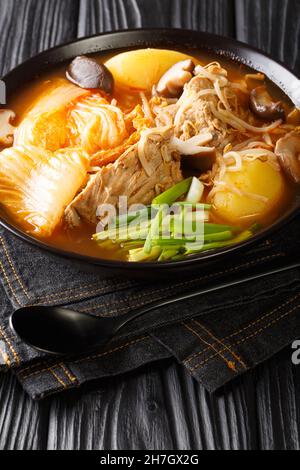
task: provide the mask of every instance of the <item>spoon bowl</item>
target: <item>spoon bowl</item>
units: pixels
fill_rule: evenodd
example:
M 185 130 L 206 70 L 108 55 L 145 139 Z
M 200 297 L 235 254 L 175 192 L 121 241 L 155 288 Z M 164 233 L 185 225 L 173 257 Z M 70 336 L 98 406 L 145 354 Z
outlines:
M 62 307 L 32 306 L 24 307 L 15 311 L 10 318 L 10 325 L 14 333 L 24 342 L 34 348 L 49 354 L 60 355 L 68 355 L 85 354 L 108 343 L 121 329 L 134 320 L 153 310 L 157 310 L 162 307 L 196 297 L 240 285 L 249 282 L 294 269 L 298 269 L 300 265 L 300 260 L 294 255 L 289 257 L 285 256 L 268 264 L 267 270 L 264 265 L 253 268 L 241 273 L 235 273 L 230 277 L 222 280 L 213 285 L 202 285 L 197 291 L 179 295 L 169 299 L 154 302 L 121 316 L 113 317 L 101 317 L 100 311 L 96 317 L 86 313 L 73 311 Z
M 95 347 L 108 342 L 115 333 L 114 324 L 114 319 L 101 318 L 84 313 L 60 307 L 34 306 L 22 308 L 16 311 L 11 317 L 11 326 L 13 330 L 24 342 L 38 350 L 48 353 L 57 355 L 68 354 L 78 354 L 95 349 Z

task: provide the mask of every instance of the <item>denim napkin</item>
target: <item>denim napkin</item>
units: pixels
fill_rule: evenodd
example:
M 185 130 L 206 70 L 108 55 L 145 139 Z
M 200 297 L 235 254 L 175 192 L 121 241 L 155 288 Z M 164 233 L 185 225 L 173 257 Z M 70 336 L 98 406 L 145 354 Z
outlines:
M 104 279 L 102 273 L 87 272 L 18 239 L 0 227 L 0 370 L 12 369 L 27 392 L 35 399 L 40 399 L 54 393 L 79 386 L 88 381 L 124 373 L 150 362 L 174 356 L 208 391 L 213 392 L 228 382 L 270 357 L 300 336 L 300 270 L 295 270 L 213 294 L 206 295 L 154 311 L 129 326 L 109 344 L 87 357 L 52 358 L 27 346 L 15 337 L 9 326 L 8 317 L 14 309 L 26 305 L 67 305 L 76 310 L 109 317 L 122 315 L 132 309 L 160 299 L 165 299 L 177 294 L 191 291 L 203 284 L 209 284 L 221 279 L 225 279 L 234 273 L 243 272 L 270 263 L 300 249 L 300 220 L 295 220 L 290 225 L 270 239 L 233 259 L 229 258 L 213 268 L 200 268 L 190 276 L 156 281 L 133 281 L 124 277 Z

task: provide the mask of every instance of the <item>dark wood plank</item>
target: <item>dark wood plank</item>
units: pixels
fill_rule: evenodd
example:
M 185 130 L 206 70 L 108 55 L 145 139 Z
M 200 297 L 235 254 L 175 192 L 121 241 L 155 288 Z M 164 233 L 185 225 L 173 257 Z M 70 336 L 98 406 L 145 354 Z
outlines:
M 104 391 L 98 392 L 66 408 L 59 397 L 54 398 L 51 405 L 49 443 L 50 448 L 78 448 L 83 447 L 128 449 L 132 448 L 185 449 L 225 448 L 230 449 L 254 448 L 256 444 L 256 423 L 252 421 L 255 414 L 250 411 L 254 390 L 249 379 L 245 379 L 248 385 L 235 388 L 216 398 L 209 397 L 202 387 L 198 384 L 179 366 L 172 364 L 165 370 L 159 366 L 152 366 L 132 376 L 118 379 Z M 79 27 L 79 35 L 83 36 L 113 29 L 148 26 L 168 26 L 194 28 L 212 31 L 222 34 L 233 34 L 232 2 L 225 1 L 169 0 L 162 1 L 144 0 L 90 1 L 82 0 L 80 4 Z M 95 411 L 93 429 L 85 429 L 87 408 L 85 399 L 89 404 L 89 410 Z M 82 427 L 85 431 L 84 442 L 80 442 L 79 431 Z M 106 430 L 105 437 L 98 439 L 103 433 L 102 429 Z M 75 428 L 70 431 L 70 423 L 74 423 Z M 147 403 L 152 403 L 150 411 Z M 127 429 L 126 435 L 121 429 Z
M 173 362 L 154 364 L 132 374 L 95 384 L 68 394 L 55 396 L 42 403 L 33 403 L 24 393 L 10 374 L 0 376 L 0 449 L 29 449 L 33 448 L 68 449 L 252 449 L 299 448 L 300 369 L 292 368 L 288 351 L 227 387 L 216 395 L 212 397 L 179 366 Z M 109 29 L 144 26 L 178 26 L 204 29 L 224 34 L 233 34 L 234 30 L 231 1 L 163 0 L 81 0 L 78 28 L 78 35 L 90 34 Z M 0 39 L 1 51 L 6 51 L 6 59 L 2 54 L 2 70 L 7 70 L 19 61 L 51 45 L 70 39 L 77 35 L 77 19 L 76 0 L 1 0 L 0 24 L 2 33 Z M 255 17 L 249 2 L 237 0 L 238 33 L 240 38 L 252 41 L 262 47 L 270 47 L 262 27 L 256 26 L 257 30 L 251 32 L 247 25 L 254 22 Z M 286 44 L 281 50 L 284 58 L 288 51 Z M 275 3 L 280 6 L 284 1 Z
M 299 54 L 300 32 L 300 2 L 297 0 L 236 0 L 236 30 L 238 39 L 247 42 L 260 48 L 267 52 L 271 53 L 273 57 L 282 61 L 300 74 L 300 58 Z
M 0 75 L 5 73 L 20 62 L 41 51 L 55 45 L 75 38 L 77 33 L 77 23 L 79 2 L 75 0 L 0 0 Z M 0 449 L 39 449 L 46 448 L 48 436 L 48 406 L 45 402 L 41 404 L 34 403 L 24 392 L 11 374 L 0 375 Z
M 233 0 L 139 0 L 81 0 L 80 4 L 79 27 L 78 32 L 80 37 L 110 30 L 146 27 L 175 27 L 195 29 L 209 31 L 227 35 L 234 35 L 234 4 Z
M 36 408 L 47 416 L 49 404 L 49 429 L 47 433 L 47 446 L 52 449 L 77 449 L 81 448 L 108 449 L 149 449 L 153 448 L 160 449 L 231 449 L 254 448 L 256 444 L 256 424 L 253 420 L 253 400 L 254 390 L 249 377 L 242 380 L 239 386 L 231 386 L 222 394 L 216 397 L 211 397 L 180 367 L 173 363 L 168 365 L 156 364 L 129 376 L 119 378 L 100 385 L 93 391 L 87 392 L 83 390 L 63 396 L 54 397 L 46 403 L 36 405 L 29 401 L 11 379 L 5 377 L 4 388 L 11 386 L 15 393 L 8 396 L 5 408 L 8 412 L 3 415 L 3 428 L 2 445 L 10 448 L 43 446 L 46 436 L 38 443 L 28 442 L 28 436 L 32 434 L 32 428 L 28 422 L 26 409 L 33 415 Z M 232 34 L 232 18 L 230 14 L 230 2 L 221 1 L 211 2 L 183 1 L 147 2 L 124 1 L 110 2 L 105 0 L 93 2 L 82 1 L 80 5 L 79 25 L 78 30 L 80 35 L 90 34 L 107 29 L 146 26 L 180 26 L 205 29 L 225 34 Z M 20 419 L 25 429 L 23 441 L 13 435 L 11 439 L 5 440 L 7 426 Z M 16 50 L 23 50 L 21 36 L 16 43 Z M 54 15 L 52 10 L 47 31 L 51 31 Z M 32 47 L 31 41 L 29 46 L 23 46 L 26 55 L 31 53 Z M 57 33 L 58 41 L 63 31 L 59 29 Z M 45 40 L 40 40 L 39 47 L 43 48 Z M 74 27 L 69 27 L 73 35 Z M 44 35 L 49 40 L 49 34 Z
M 292 365 L 291 359 L 292 351 L 289 347 L 287 350 L 260 367 L 257 371 L 257 403 L 256 401 L 259 432 L 259 440 L 261 449 L 278 450 L 299 450 L 300 446 L 299 436 L 300 432 L 299 408 L 300 406 L 299 389 L 300 383 L 300 368 Z
M 16 379 L 9 373 L 0 375 L 0 450 L 22 450 L 27 449 L 34 450 L 45 449 L 47 446 L 48 422 L 48 407 L 46 403 L 35 403 L 24 393 Z
M 299 391 L 300 379 L 299 368 L 293 367 L 290 358 L 292 352 L 288 349 L 285 353 L 279 356 L 277 360 L 273 360 L 258 369 L 256 393 L 256 403 L 260 445 L 262 449 L 299 449 Z M 236 26 L 237 38 L 258 47 L 271 54 L 274 58 L 282 61 L 299 74 L 300 70 L 299 44 L 300 38 L 300 2 L 296 0 L 236 0 Z
M 97 449 L 114 450 L 140 449 L 145 450 L 153 449 L 162 450 L 243 449 L 256 448 L 254 409 L 254 390 L 251 386 L 251 374 L 234 385 L 227 387 L 225 392 L 212 397 L 183 370 L 185 369 L 170 361 L 151 365 L 138 372 L 99 383 L 93 386 L 94 390 L 87 391 L 83 390 L 52 398 L 50 406 L 50 423 L 48 449 Z
M 19 63 L 45 49 L 72 39 L 76 37 L 79 0 L 12 0 L 1 0 L 0 29 L 1 33 L 0 38 L 0 75 L 2 75 Z

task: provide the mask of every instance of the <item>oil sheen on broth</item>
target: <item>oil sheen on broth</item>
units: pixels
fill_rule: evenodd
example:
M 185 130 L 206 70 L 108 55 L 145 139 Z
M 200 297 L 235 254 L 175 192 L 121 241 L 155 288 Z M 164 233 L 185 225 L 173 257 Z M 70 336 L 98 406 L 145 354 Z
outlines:
M 85 255 L 107 259 L 126 259 L 126 254 L 117 247 L 109 249 L 96 245 L 92 238 L 92 236 L 95 231 L 95 226 L 84 222 L 78 229 L 68 230 L 61 224 L 50 237 L 43 240 L 49 245 L 60 248 L 64 250 Z M 37 78 L 17 91 L 10 100 L 9 107 L 16 113 L 17 118 L 14 124 L 18 125 L 26 115 L 32 105 L 38 98 L 42 94 L 51 89 L 54 80 L 58 78 L 65 78 L 66 66 L 64 65 L 56 69 Z M 245 74 L 252 74 L 256 72 L 247 67 L 233 62 L 227 59 L 221 58 L 214 55 L 205 54 L 193 51 L 183 51 L 183 52 L 194 57 L 199 60 L 200 64 L 204 65 L 217 60 L 228 72 L 228 76 L 231 81 L 241 81 L 245 76 Z M 265 228 L 283 215 L 290 207 L 295 198 L 295 195 L 298 190 L 296 185 L 284 176 L 285 185 L 283 194 L 281 199 L 264 220 L 260 221 Z M 112 97 L 116 99 L 119 105 L 128 108 L 133 107 L 141 102 L 140 94 L 124 88 L 120 89 L 117 86 Z M 265 82 L 268 90 L 273 99 L 282 101 L 288 113 L 292 106 L 288 99 L 281 90 L 272 83 L 267 80 Z M 103 63 L 114 56 L 108 55 L 95 55 L 94 57 L 99 63 Z M 211 222 L 220 223 L 226 223 L 220 215 L 212 215 Z M 256 221 L 254 216 L 253 221 L 249 220 L 245 220 L 245 225 Z M 185 176 L 191 175 L 193 171 L 187 170 Z M 253 89 L 258 83 L 253 82 Z M 199 177 L 199 173 L 195 172 L 195 176 Z M 246 101 L 244 105 L 249 105 Z M 205 194 L 209 194 L 207 189 Z

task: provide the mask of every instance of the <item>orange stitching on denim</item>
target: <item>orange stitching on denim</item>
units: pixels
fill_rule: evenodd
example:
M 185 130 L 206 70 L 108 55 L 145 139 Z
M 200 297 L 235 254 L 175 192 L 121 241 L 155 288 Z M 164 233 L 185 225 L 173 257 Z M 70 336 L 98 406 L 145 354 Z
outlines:
M 248 267 L 259 262 L 267 260 L 275 257 L 284 256 L 280 252 L 279 254 L 267 256 L 268 257 L 259 258 L 253 261 L 242 264 L 229 269 L 208 275 L 204 276 L 180 283 L 174 284 L 174 286 L 168 289 L 168 291 L 176 289 L 179 287 L 186 286 L 204 280 L 214 278 L 221 275 L 236 271 L 243 267 Z M 94 311 L 102 307 L 109 307 L 113 304 L 118 305 L 122 303 L 129 302 L 129 299 L 121 299 L 115 302 L 111 302 L 110 304 L 102 304 L 99 308 L 99 306 L 93 307 L 89 307 L 79 310 L 82 312 Z M 154 294 L 158 294 L 162 292 L 166 292 L 166 288 L 152 290 L 143 294 L 140 294 L 136 296 L 131 296 L 131 299 L 138 299 L 153 295 Z M 118 313 L 133 308 L 142 306 L 145 303 L 137 303 L 121 309 L 110 310 L 107 315 L 110 315 L 114 313 Z
M 218 343 L 222 345 L 225 349 L 229 351 L 234 358 L 240 363 L 243 368 L 247 369 L 247 367 L 244 361 L 227 345 L 210 332 L 208 329 L 197 320 L 193 319 L 194 324 L 195 323 L 202 329 L 214 340 Z
M 118 351 L 135 344 L 149 338 L 148 334 L 147 336 L 144 336 L 135 340 L 133 340 L 121 346 L 106 352 L 102 353 L 75 361 L 73 362 L 77 363 L 80 363 L 97 359 L 101 357 L 104 357 Z
M 3 238 L 0 235 L 0 240 L 6 256 L 10 266 L 16 279 L 24 293 L 29 300 L 30 296 L 20 278 L 16 271 L 16 270 L 13 264 L 7 248 Z
M 185 285 L 189 285 L 195 282 L 207 279 L 213 278 L 226 273 L 233 272 L 243 267 L 247 267 L 257 263 L 271 259 L 276 257 L 283 256 L 283 252 L 275 254 L 260 258 L 257 259 L 221 272 L 212 274 L 181 283 L 174 284 L 174 289 Z M 71 297 L 69 295 L 65 296 L 61 295 L 73 290 L 75 289 L 73 288 L 57 294 L 51 294 L 47 296 L 43 297 L 42 296 L 37 298 L 37 302 L 41 302 L 47 300 L 53 299 L 60 300 L 70 300 L 83 297 L 87 294 L 94 294 L 104 292 L 107 287 L 103 287 L 94 291 L 89 291 L 83 292 L 77 296 Z M 144 296 L 150 295 L 154 293 L 158 293 L 166 289 L 161 289 L 159 290 L 154 290 L 144 294 Z M 129 281 L 117 286 L 117 288 L 124 287 L 131 284 Z M 88 310 L 97 310 L 97 307 L 96 307 Z M 82 287 L 77 289 L 80 290 L 85 287 Z M 115 302 L 116 305 L 120 302 Z M 110 305 L 103 305 L 108 307 Z M 115 310 L 116 313 L 118 310 Z
M 11 257 L 9 253 L 5 243 L 3 237 L 0 236 L 0 240 L 1 242 L 7 258 L 12 270 L 15 277 L 23 291 L 25 295 L 29 298 L 31 298 L 31 296 L 25 287 L 20 277 L 17 273 Z M 69 298 L 64 295 L 68 292 L 72 292 L 75 288 L 70 288 L 63 291 L 51 294 L 44 296 L 37 297 L 37 301 L 43 301 L 47 300 L 51 298 L 57 298 L 62 301 L 65 298 Z M 106 286 L 91 292 L 90 290 L 85 290 L 87 291 L 81 293 L 80 295 L 75 297 L 75 298 L 89 294 L 99 293 L 105 290 L 109 286 Z M 91 288 L 97 285 L 97 283 L 93 283 L 89 284 L 88 283 L 84 285 L 77 287 L 75 289 L 79 291 L 87 288 Z M 125 281 L 115 287 L 120 288 L 130 285 L 130 281 Z M 60 296 L 62 296 L 62 299 L 59 299 Z
M 259 258 L 250 262 L 237 266 L 219 273 L 214 273 L 213 275 L 205 276 L 195 279 L 191 281 L 187 281 L 186 283 L 196 282 L 200 280 L 206 279 L 207 277 L 211 277 L 226 273 L 230 271 L 234 271 L 242 267 L 246 267 L 253 264 L 264 261 L 271 258 L 282 256 L 282 253 L 277 254 L 265 257 Z M 119 312 L 126 311 L 131 308 L 139 307 L 144 305 L 144 302 L 133 305 L 107 313 L 102 315 L 102 317 L 109 316 L 115 312 Z M 25 369 L 23 369 L 22 374 L 27 371 L 40 367 L 44 363 L 38 363 L 30 366 Z M 86 312 L 98 309 L 99 307 L 92 307 L 84 309 L 80 309 L 81 312 Z M 176 288 L 185 282 L 180 284 L 175 285 Z M 109 306 L 108 304 L 101 306 Z M 208 348 L 202 352 L 204 352 L 210 348 Z M 157 298 L 151 300 L 157 300 Z M 199 354 L 201 353 L 197 353 L 196 356 Z M 160 292 L 159 290 L 155 292 Z M 147 294 L 150 295 L 150 293 Z M 189 360 L 186 361 L 189 362 Z M 166 289 L 161 289 L 164 290 Z
M 66 383 L 51 369 L 53 368 L 49 368 L 48 370 L 61 385 L 66 389 L 67 387 Z
M 230 361 L 222 354 L 224 351 L 225 350 L 219 351 L 209 343 L 200 336 L 200 334 L 195 331 L 192 327 L 187 324 L 183 323 L 183 324 L 185 327 L 187 329 L 203 343 L 209 346 L 209 348 L 210 348 L 216 352 L 216 356 L 218 356 L 222 358 L 228 368 L 232 370 L 236 371 L 236 369 L 235 362 L 231 361 Z
M 176 283 L 172 289 L 173 289 L 187 285 L 207 279 L 212 279 L 218 276 L 226 273 L 233 272 L 243 267 L 247 267 L 260 262 L 265 261 L 272 258 L 282 256 L 284 253 L 279 253 L 277 254 L 271 255 L 254 260 L 217 273 L 213 273 L 209 275 L 200 277 L 192 280 L 181 283 Z M 41 296 L 36 299 L 36 304 L 50 299 L 62 301 L 63 300 L 71 300 L 79 299 L 83 297 L 87 294 L 93 295 L 98 294 L 105 291 L 106 287 L 102 287 L 93 291 L 90 290 L 82 292 L 76 296 L 62 295 L 74 290 L 74 288 L 65 290 L 65 291 L 58 293 L 50 294 L 46 296 Z M 19 305 L 21 305 L 12 286 L 1 262 L 0 262 L 5 277 L 15 298 Z M 143 297 L 149 296 L 155 293 L 159 293 L 167 289 L 160 289 L 158 290 L 154 290 L 144 293 Z M 94 307 L 92 308 L 84 309 L 81 311 L 90 311 L 97 310 L 99 307 Z M 129 282 L 125 282 L 116 288 L 125 287 L 131 283 Z M 84 286 L 78 287 L 78 290 L 93 286 L 93 284 L 89 285 Z M 116 306 L 120 303 L 127 301 L 125 300 L 121 300 L 114 303 Z M 110 314 L 118 312 L 120 310 L 115 310 L 110 312 Z M 111 305 L 105 304 L 104 307 L 108 307 Z M 15 273 L 17 271 L 12 267 Z M 124 307 L 124 311 L 128 310 Z M 137 297 L 140 298 L 141 296 Z
M 17 364 L 20 364 L 20 359 L 17 353 L 12 345 L 11 341 L 9 340 L 4 331 L 0 325 L 0 331 L 4 339 L 13 355 L 14 358 Z
M 286 317 L 292 313 L 300 307 L 300 304 L 298 304 L 295 306 L 287 312 L 276 319 L 275 319 L 263 327 L 253 333 L 245 338 L 242 339 L 231 344 L 234 346 L 237 346 L 252 338 L 257 336 L 264 331 L 277 323 L 281 320 Z M 205 360 L 191 368 L 190 367 L 191 372 L 192 372 L 200 368 L 201 368 L 212 359 L 216 357 L 217 357 L 218 354 L 214 354 Z M 223 350 L 220 352 L 224 352 Z
M 214 273 L 207 276 L 203 276 L 183 283 L 175 284 L 174 288 L 180 287 L 180 286 L 203 280 L 208 278 L 212 278 L 229 272 L 233 272 L 241 268 L 247 267 L 260 262 L 265 261 L 276 257 L 283 256 L 283 253 L 279 253 L 271 255 L 264 257 L 258 258 L 250 262 L 248 262 L 218 273 Z M 114 310 L 100 316 L 109 316 L 113 313 L 126 311 L 132 308 L 139 307 L 145 305 L 143 301 L 142 303 L 135 304 L 121 309 Z M 100 305 L 102 306 L 94 307 L 89 307 L 84 309 L 80 309 L 81 312 L 87 312 L 91 311 L 96 310 L 102 307 L 109 307 L 109 304 Z M 32 370 L 44 364 L 42 363 L 38 363 L 27 367 L 26 369 L 23 369 L 22 374 L 27 371 Z M 166 289 L 161 289 L 159 290 L 146 293 L 145 295 L 150 295 L 154 293 L 158 293 Z M 119 302 L 124 302 L 126 301 L 121 299 Z M 151 300 L 157 300 L 157 298 Z M 26 379 L 27 375 L 24 376 Z M 115 303 L 116 305 L 118 302 Z
M 247 330 L 253 326 L 257 325 L 263 321 L 279 311 L 283 308 L 291 303 L 300 297 L 300 293 L 299 293 L 287 301 L 277 307 L 271 311 L 239 330 L 227 336 L 222 338 L 221 341 L 224 341 L 232 338 L 242 333 Z M 195 353 L 187 359 L 184 363 L 187 364 L 193 360 L 195 358 L 200 356 L 209 350 L 209 348 L 207 348 L 201 352 Z
M 57 294 L 50 294 L 46 296 L 37 297 L 36 302 L 37 303 L 38 303 L 49 300 L 59 301 L 80 299 L 85 297 L 87 294 L 92 295 L 103 293 L 105 293 L 106 290 L 108 286 L 103 286 L 94 290 L 87 290 L 79 294 L 74 296 L 70 296 L 70 294 L 66 295 L 61 295 L 63 294 L 74 291 L 75 288 L 69 289 L 63 292 L 61 292 Z M 117 288 L 117 289 L 124 288 L 130 285 L 129 281 L 122 284 L 120 284 L 116 286 L 113 286 Z M 83 287 L 76 287 L 76 290 L 80 290 L 84 288 Z
M 66 376 L 70 381 L 72 383 L 78 382 L 77 376 L 76 378 L 75 375 L 71 374 L 71 372 L 67 369 L 63 363 L 62 363 L 60 364 L 59 364 L 62 369 L 64 372 Z
M 11 291 L 13 296 L 18 304 L 18 305 L 22 306 L 21 305 L 20 301 L 19 301 L 15 291 L 14 288 L 13 288 L 8 276 L 3 264 L 2 263 L 0 260 L 0 267 L 3 273 L 5 279 Z
M 135 344 L 149 338 L 149 336 L 143 336 L 143 337 L 136 339 L 124 344 L 124 345 L 117 347 L 116 348 L 94 356 L 92 356 L 75 361 L 74 362 L 75 364 L 96 359 L 113 353 Z M 23 375 L 23 370 L 22 373 L 22 379 L 26 380 L 27 379 L 33 376 L 41 374 L 45 372 L 49 371 L 49 367 L 34 372 L 29 374 Z M 50 367 L 56 367 L 60 365 L 58 364 L 57 365 L 53 365 Z

